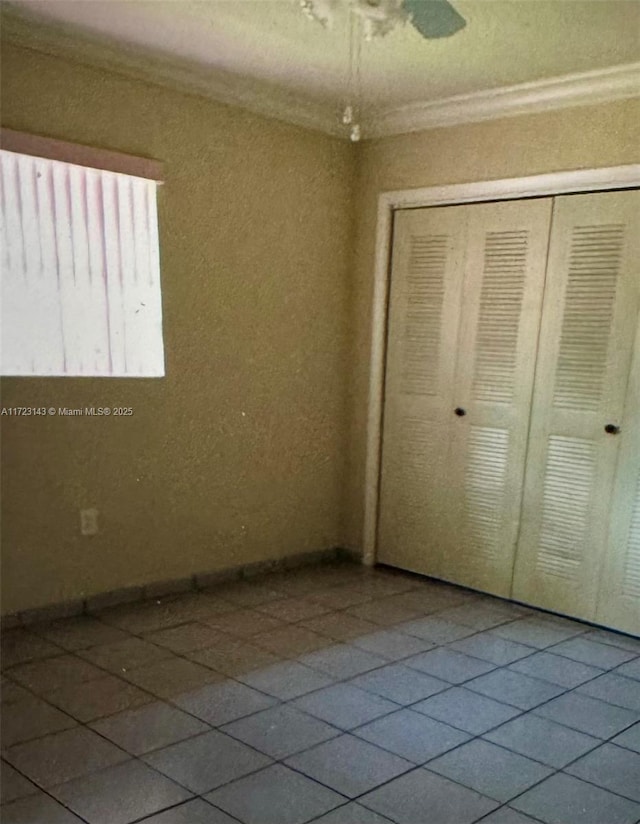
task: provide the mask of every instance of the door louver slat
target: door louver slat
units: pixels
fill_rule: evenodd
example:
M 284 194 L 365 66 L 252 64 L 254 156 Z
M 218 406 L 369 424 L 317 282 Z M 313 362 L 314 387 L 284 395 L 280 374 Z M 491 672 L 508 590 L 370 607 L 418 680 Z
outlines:
M 559 408 L 595 411 L 599 409 L 602 398 L 603 382 L 608 362 L 617 284 L 625 234 L 623 225 L 604 226 L 576 226 L 573 231 L 568 267 L 566 298 L 555 382 L 554 405 Z
M 537 567 L 541 571 L 569 579 L 573 576 L 581 561 L 592 490 L 592 481 L 595 462 L 595 451 L 592 444 L 572 438 L 560 437 L 551 437 L 549 441 L 542 503 L 543 511 Z
M 473 387 L 473 395 L 476 400 L 509 403 L 513 398 L 514 382 L 517 366 L 517 350 L 522 302 L 524 294 L 528 243 L 528 231 L 488 232 L 485 239 L 484 260 L 476 345 Z
M 413 235 L 410 240 L 410 249 L 406 282 L 406 311 L 404 324 L 402 370 L 402 391 L 407 394 L 432 395 L 437 393 L 438 370 L 444 291 L 444 277 L 446 269 L 449 240 L 445 235 L 425 236 Z
M 465 491 L 465 516 L 467 527 L 467 533 L 472 550 L 488 559 L 494 558 L 496 548 L 504 517 L 504 501 L 509 449 L 509 436 L 508 432 L 492 428 L 471 427 L 468 440 L 468 456 Z
M 640 599 L 640 474 L 639 474 L 635 497 L 631 523 L 628 536 L 625 561 L 623 583 L 623 595 Z

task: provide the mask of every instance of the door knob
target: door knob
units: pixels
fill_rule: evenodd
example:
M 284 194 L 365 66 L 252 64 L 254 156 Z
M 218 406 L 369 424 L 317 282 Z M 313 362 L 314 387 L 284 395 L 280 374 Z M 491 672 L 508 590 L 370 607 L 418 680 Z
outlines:
M 457 407 L 454 411 L 454 412 L 457 416 L 461 417 L 466 415 L 466 410 L 460 407 Z
M 607 424 L 604 428 L 605 432 L 609 434 L 618 434 L 620 431 L 620 427 L 616 425 L 612 424 Z

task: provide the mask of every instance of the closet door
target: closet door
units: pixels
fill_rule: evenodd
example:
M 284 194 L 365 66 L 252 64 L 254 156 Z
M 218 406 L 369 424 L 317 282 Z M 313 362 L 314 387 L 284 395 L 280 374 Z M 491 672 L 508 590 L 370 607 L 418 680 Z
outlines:
M 551 198 L 474 205 L 469 214 L 462 307 L 453 402 L 447 410 L 451 423 L 447 463 L 441 481 L 446 490 L 445 525 L 441 546 L 440 575 L 446 579 L 502 596 L 510 596 L 524 477 L 524 467 L 552 206 Z
M 595 619 L 599 574 L 608 538 L 611 506 L 629 513 L 630 509 L 611 497 L 621 438 L 604 430 L 606 426 L 621 426 L 637 322 L 640 281 L 637 271 L 640 203 L 636 191 L 558 197 L 555 202 L 530 433 L 520 537 L 512 596 L 520 600 L 587 619 Z M 618 536 L 616 553 L 625 546 Z M 631 548 L 637 537 L 628 537 Z
M 447 445 L 452 433 L 453 385 L 467 223 L 470 206 L 460 206 L 403 211 L 395 214 L 388 328 L 381 482 L 377 556 L 381 562 L 432 575 L 437 575 L 443 510 L 449 502 L 446 480 Z
M 624 413 L 619 434 L 618 463 L 610 512 L 609 539 L 602 565 L 596 621 L 640 636 L 640 329 L 639 325 Z
M 391 280 L 378 553 L 380 561 L 504 595 L 510 592 L 524 469 L 524 460 L 551 211 L 551 199 L 479 204 L 402 212 L 396 218 Z

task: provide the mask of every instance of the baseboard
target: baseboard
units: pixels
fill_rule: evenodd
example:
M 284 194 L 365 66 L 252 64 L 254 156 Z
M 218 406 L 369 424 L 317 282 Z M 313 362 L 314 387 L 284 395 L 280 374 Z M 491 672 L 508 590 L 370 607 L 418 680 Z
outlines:
M 23 626 L 43 621 L 52 621 L 96 612 L 107 607 L 164 597 L 185 592 L 201 590 L 232 580 L 248 579 L 271 572 L 287 570 L 335 561 L 354 562 L 362 562 L 358 553 L 340 548 L 331 549 L 302 553 L 271 560 L 250 563 L 213 571 L 196 573 L 190 576 L 154 582 L 146 585 L 121 588 L 94 595 L 87 598 L 73 600 L 30 609 L 0 616 L 0 624 L 3 630 Z
M 342 561 L 347 561 L 361 564 L 363 561 L 363 556 L 361 551 L 350 548 L 339 547 L 341 548 L 336 548 L 336 559 Z

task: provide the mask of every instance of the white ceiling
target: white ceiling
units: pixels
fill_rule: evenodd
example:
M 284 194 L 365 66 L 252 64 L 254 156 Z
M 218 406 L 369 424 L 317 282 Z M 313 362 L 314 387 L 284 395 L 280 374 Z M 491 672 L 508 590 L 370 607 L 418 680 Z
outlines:
M 401 26 L 385 37 L 362 45 L 362 95 L 369 109 L 380 112 L 406 104 L 421 103 L 630 63 L 640 59 L 640 0 L 451 0 L 467 22 L 466 28 L 449 39 L 425 41 L 411 26 Z M 110 43 L 127 44 L 127 52 L 134 50 L 199 76 L 201 82 L 216 72 L 267 83 L 276 90 L 327 107 L 343 102 L 347 80 L 347 14 L 342 14 L 331 32 L 304 16 L 298 0 L 22 0 L 15 0 L 10 6 L 23 14 L 62 25 L 67 34 L 79 30 Z

